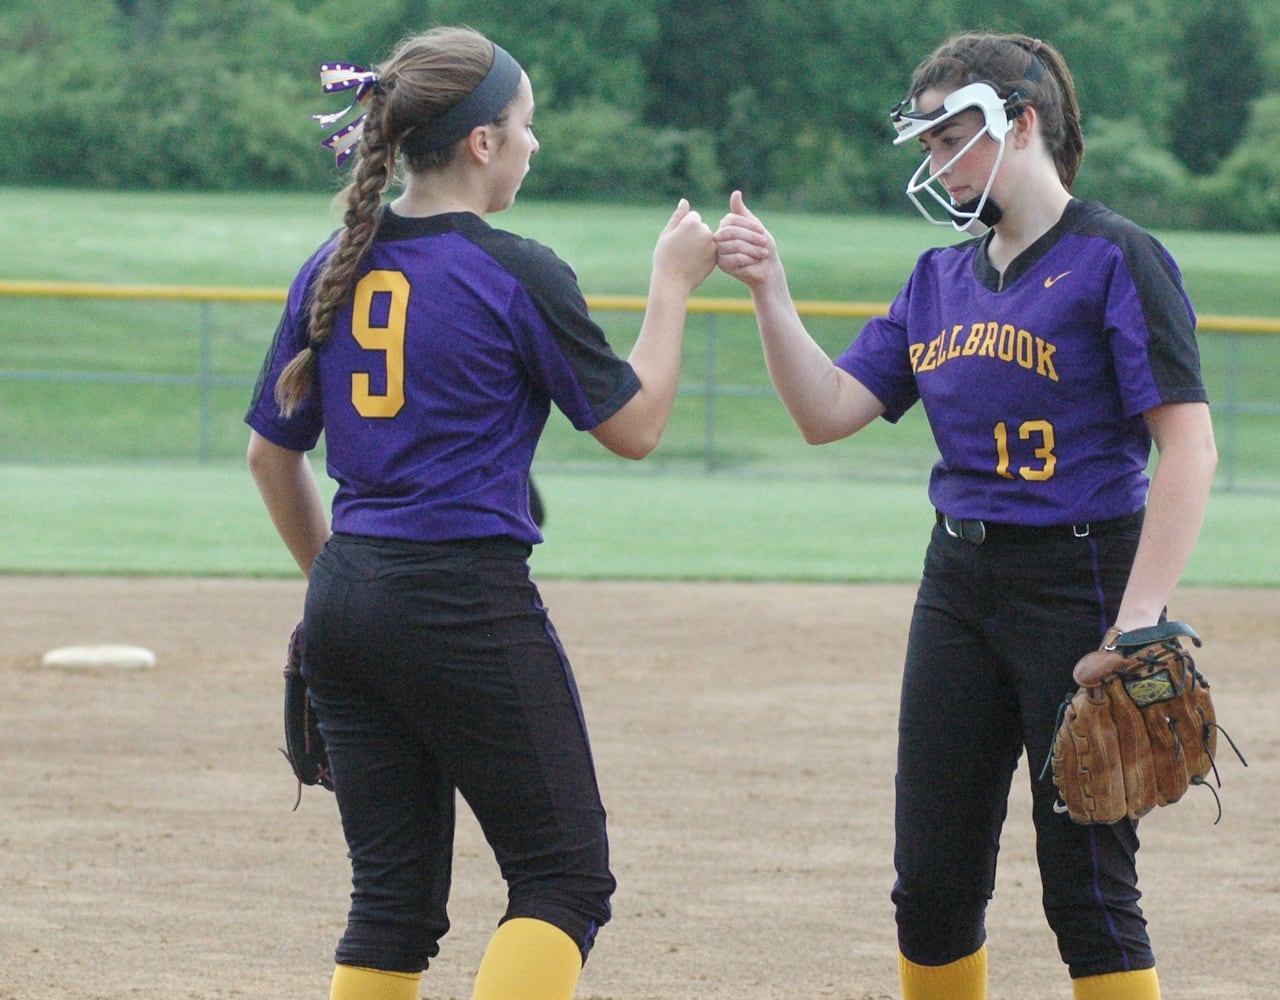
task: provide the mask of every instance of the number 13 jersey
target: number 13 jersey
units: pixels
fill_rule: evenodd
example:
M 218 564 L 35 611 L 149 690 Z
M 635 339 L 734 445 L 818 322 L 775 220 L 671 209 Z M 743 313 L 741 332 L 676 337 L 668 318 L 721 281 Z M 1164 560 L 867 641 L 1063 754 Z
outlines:
M 930 477 L 930 500 L 950 516 L 1037 526 L 1095 521 L 1135 513 L 1145 502 L 1151 439 L 1142 414 L 1163 403 L 1206 402 L 1195 335 L 1195 317 L 1173 258 L 1151 235 L 1102 205 L 1072 200 L 1058 223 L 1013 261 L 1002 277 L 989 263 L 985 251 L 990 235 L 924 253 L 885 317 L 871 320 L 836 362 L 882 401 L 888 421 L 895 422 L 920 399 L 940 454 Z

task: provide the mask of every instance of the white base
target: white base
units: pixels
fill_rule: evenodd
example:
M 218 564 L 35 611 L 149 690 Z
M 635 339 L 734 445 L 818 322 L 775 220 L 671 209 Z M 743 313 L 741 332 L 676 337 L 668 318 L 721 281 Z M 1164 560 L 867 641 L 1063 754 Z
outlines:
M 105 667 L 126 670 L 149 669 L 154 667 L 156 660 L 155 653 L 146 647 L 130 645 L 97 644 L 60 647 L 49 651 L 42 657 L 42 666 L 48 667 L 76 669 Z

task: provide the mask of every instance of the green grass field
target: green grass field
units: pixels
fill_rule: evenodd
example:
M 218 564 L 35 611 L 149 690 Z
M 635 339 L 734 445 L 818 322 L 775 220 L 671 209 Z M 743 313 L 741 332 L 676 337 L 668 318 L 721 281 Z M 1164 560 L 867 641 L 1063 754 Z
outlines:
M 240 286 L 283 288 L 305 258 L 341 221 L 327 194 L 164 194 L 0 188 L 6 211 L 0 221 L 0 233 L 22 249 L 0 259 L 0 278 Z M 825 216 L 805 213 L 761 213 L 778 240 L 795 296 L 806 299 L 882 301 L 895 294 L 920 251 L 956 235 L 948 229 L 925 225 L 914 212 L 883 218 Z M 588 294 L 644 294 L 653 242 L 671 208 L 522 202 L 490 221 L 548 244 L 575 267 Z M 1271 234 L 1157 233 L 1178 259 L 1187 286 L 1200 312 L 1269 316 L 1276 314 L 1275 282 L 1280 273 L 1280 243 Z M 739 284 L 716 273 L 699 294 L 742 295 Z M 728 205 L 695 204 L 713 228 Z
M 646 472 L 629 465 L 611 473 L 541 472 L 536 479 L 547 503 L 546 542 L 533 553 L 534 573 L 543 578 L 576 578 L 881 582 L 916 580 L 932 517 L 922 484 L 851 480 L 709 476 Z M 272 528 L 242 465 L 219 463 L 137 463 L 67 467 L 3 465 L 6 487 L 0 494 L 0 573 L 286 576 L 298 573 Z M 1280 587 L 1274 495 L 1215 492 L 1202 539 L 1183 582 L 1193 585 Z
M 0 318 L 0 457 L 9 484 L 0 495 L 0 571 L 261 574 L 292 572 L 243 469 L 243 408 L 278 314 L 278 306 L 31 298 L 6 298 Z M 898 580 L 915 578 L 929 513 L 923 487 L 934 450 L 918 411 L 897 426 L 877 425 L 850 441 L 818 449 L 804 445 L 768 385 L 751 316 L 694 316 L 690 320 L 682 395 L 661 449 L 640 467 L 617 460 L 554 414 L 535 467 L 550 504 L 549 542 L 535 556 L 539 571 L 546 575 L 733 579 Z M 283 289 L 300 263 L 339 221 L 326 195 L 190 195 L 5 189 L 0 234 L 22 250 L 0 260 L 0 278 Z M 798 299 L 887 302 L 921 249 L 949 235 L 910 216 L 876 219 L 769 213 Z M 1277 533 L 1264 511 L 1280 488 L 1274 414 L 1245 414 L 1218 434 L 1231 448 L 1190 582 L 1274 585 Z M 575 267 L 587 294 L 643 294 L 653 242 L 668 207 L 523 204 L 491 221 L 547 243 Z M 1280 240 L 1212 234 L 1160 234 L 1178 257 L 1201 313 L 1274 316 Z M 1202 338 L 1206 378 L 1216 401 L 1231 389 L 1243 401 L 1275 404 L 1280 337 Z M 857 332 L 851 320 L 814 320 L 811 332 L 834 354 Z M 599 316 L 620 351 L 628 349 L 639 316 L 618 311 Z M 743 298 L 741 286 L 716 273 L 698 294 Z M 718 384 L 736 388 L 710 405 L 699 390 L 713 371 Z M 193 384 L 203 370 L 216 382 L 206 399 Z M 713 225 L 725 207 L 698 206 Z M 200 352 L 202 326 L 211 349 Z

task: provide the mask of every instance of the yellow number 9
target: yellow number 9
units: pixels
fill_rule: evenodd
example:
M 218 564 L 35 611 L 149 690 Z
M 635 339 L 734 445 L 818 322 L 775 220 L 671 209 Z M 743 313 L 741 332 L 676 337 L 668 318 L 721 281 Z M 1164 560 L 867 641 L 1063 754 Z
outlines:
M 357 283 L 354 294 L 352 334 L 363 350 L 383 352 L 385 359 L 385 393 L 377 394 L 370 392 L 371 373 L 354 371 L 351 378 L 351 396 L 353 405 L 361 416 L 371 418 L 390 418 L 395 416 L 404 405 L 404 354 L 407 308 L 410 286 L 402 272 L 388 270 L 372 270 Z M 384 293 L 390 296 L 385 326 L 374 326 L 371 321 L 374 295 Z

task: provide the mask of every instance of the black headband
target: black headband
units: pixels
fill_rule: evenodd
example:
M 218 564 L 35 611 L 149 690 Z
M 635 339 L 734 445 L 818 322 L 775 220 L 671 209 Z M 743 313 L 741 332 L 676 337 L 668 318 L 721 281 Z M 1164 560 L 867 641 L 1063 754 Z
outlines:
M 1041 81 L 1045 74 L 1043 65 L 1034 53 L 1030 53 L 1030 61 L 1023 78 L 1028 82 L 1033 83 L 1037 83 Z
M 522 77 L 522 69 L 513 57 L 501 47 L 495 44 L 493 61 L 485 77 L 473 90 L 439 117 L 414 130 L 411 141 L 414 147 L 424 152 L 440 149 L 449 146 L 468 135 L 476 127 L 493 121 L 507 105 L 514 95 Z

